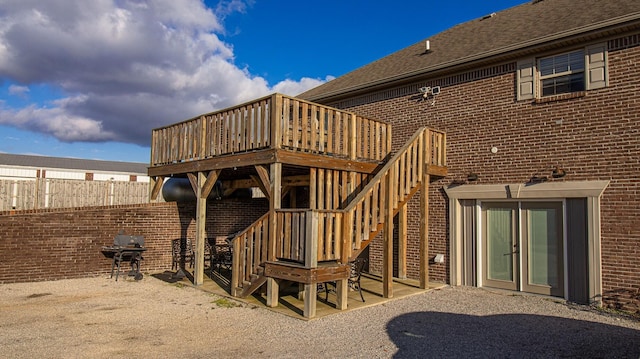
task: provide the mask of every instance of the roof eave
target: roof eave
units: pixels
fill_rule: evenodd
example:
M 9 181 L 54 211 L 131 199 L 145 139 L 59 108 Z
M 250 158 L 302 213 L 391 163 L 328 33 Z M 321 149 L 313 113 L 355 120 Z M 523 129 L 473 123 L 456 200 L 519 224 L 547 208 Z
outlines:
M 307 100 L 320 103 L 329 101 L 333 101 L 371 91 L 415 80 L 422 77 L 432 77 L 445 72 L 454 72 L 458 70 L 487 63 L 503 61 L 538 51 L 546 47 L 552 48 L 564 43 L 574 41 L 579 38 L 587 38 L 595 33 L 601 33 L 602 37 L 624 32 L 640 27 L 640 13 L 635 13 L 601 22 L 542 37 L 481 53 L 476 54 L 422 69 L 401 74 L 343 89 L 305 98 Z

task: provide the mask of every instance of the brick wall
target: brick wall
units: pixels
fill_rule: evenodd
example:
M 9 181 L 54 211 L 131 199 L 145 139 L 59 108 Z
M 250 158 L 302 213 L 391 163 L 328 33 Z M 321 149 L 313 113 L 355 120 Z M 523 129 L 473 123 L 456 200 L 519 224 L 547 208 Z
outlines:
M 25 282 L 74 278 L 109 274 L 112 262 L 101 254 L 100 249 L 113 243 L 113 238 L 121 228 L 127 234 L 143 235 L 147 249 L 141 267 L 142 272 L 156 272 L 171 269 L 171 239 L 184 237 L 195 238 L 195 204 L 164 203 L 122 206 L 75 208 L 71 209 L 0 212 L 0 283 Z M 206 228 L 208 237 L 227 235 L 244 229 L 268 210 L 268 202 L 264 199 L 227 199 L 219 201 L 212 201 L 208 204 Z
M 434 103 L 416 100 L 417 87 L 448 82 L 442 78 L 413 83 L 378 94 L 369 94 L 364 97 L 349 99 L 332 104 L 368 117 L 390 121 L 393 125 L 393 146 L 397 150 L 417 128 L 424 125 L 446 132 L 449 176 L 432 184 L 430 190 L 430 209 L 429 216 L 430 254 L 444 253 L 447 263 L 430 265 L 430 280 L 448 282 L 449 245 L 448 240 L 448 201 L 442 188 L 456 181 L 463 181 L 470 172 L 479 174 L 478 184 L 525 183 L 534 175 L 549 175 L 555 166 L 566 169 L 567 176 L 556 181 L 611 180 L 601 199 L 602 271 L 604 301 L 612 305 L 630 306 L 633 296 L 640 299 L 640 180 L 637 173 L 640 168 L 640 48 L 636 42 L 626 47 L 609 51 L 609 87 L 599 90 L 588 91 L 574 98 L 558 98 L 553 101 L 516 101 L 515 84 L 515 63 L 502 64 L 486 71 L 491 76 L 459 76 L 473 79 L 443 86 Z M 408 261 L 408 276 L 418 278 L 418 251 L 419 195 L 409 202 Z M 381 272 L 381 241 L 372 243 L 370 271 Z M 489 150 L 495 146 L 498 151 L 495 155 Z

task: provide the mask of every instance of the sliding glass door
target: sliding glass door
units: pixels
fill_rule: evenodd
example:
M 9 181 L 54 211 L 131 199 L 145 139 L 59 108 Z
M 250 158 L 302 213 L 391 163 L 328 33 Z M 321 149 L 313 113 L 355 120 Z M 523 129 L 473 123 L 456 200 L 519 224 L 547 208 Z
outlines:
M 529 292 L 562 297 L 564 293 L 564 264 L 562 202 L 484 202 L 482 206 L 482 267 L 482 280 L 484 286 Z

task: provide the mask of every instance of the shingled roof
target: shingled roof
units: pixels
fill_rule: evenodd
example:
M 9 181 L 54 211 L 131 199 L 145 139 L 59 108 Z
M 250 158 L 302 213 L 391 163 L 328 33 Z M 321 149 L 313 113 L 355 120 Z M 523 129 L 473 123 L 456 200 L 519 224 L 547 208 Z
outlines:
M 297 97 L 318 102 L 339 98 L 347 94 L 352 95 L 423 76 L 436 75 L 441 72 L 451 71 L 481 65 L 489 60 L 503 60 L 510 56 L 514 57 L 540 45 L 555 42 L 557 47 L 561 40 L 566 41 L 602 30 L 619 31 L 629 24 L 636 26 L 640 20 L 640 0 L 535 0 L 485 17 L 469 21 L 451 28 L 301 94 Z M 425 51 L 425 40 L 430 40 L 430 52 Z

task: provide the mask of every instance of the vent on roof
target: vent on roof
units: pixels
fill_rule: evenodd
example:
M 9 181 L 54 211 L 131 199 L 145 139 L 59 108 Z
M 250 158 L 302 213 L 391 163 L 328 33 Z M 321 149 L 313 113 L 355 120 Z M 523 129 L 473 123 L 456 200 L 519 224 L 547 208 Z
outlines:
M 491 18 L 492 18 L 497 15 L 496 14 L 495 12 L 490 14 L 489 14 L 482 17 L 481 20 L 485 20 Z

